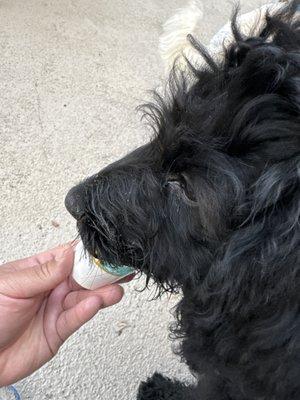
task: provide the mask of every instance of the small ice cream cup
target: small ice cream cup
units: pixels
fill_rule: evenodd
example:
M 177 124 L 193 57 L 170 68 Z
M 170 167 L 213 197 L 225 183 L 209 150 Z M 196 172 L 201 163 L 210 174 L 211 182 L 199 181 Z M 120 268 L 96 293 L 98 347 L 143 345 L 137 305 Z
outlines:
M 134 269 L 125 265 L 116 266 L 101 260 L 95 258 L 89 255 L 84 249 L 83 243 L 80 241 L 76 246 L 75 250 L 74 263 L 72 274 L 72 278 L 82 287 L 86 289 L 92 290 L 117 282 L 123 278 L 134 273 Z

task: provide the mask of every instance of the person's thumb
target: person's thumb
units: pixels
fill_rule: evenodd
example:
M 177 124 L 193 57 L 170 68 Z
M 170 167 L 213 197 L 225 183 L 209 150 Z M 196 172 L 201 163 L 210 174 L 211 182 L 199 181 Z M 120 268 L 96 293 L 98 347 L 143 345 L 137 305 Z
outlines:
M 73 265 L 73 259 L 74 255 L 72 246 L 68 245 L 63 247 L 57 254 L 54 259 L 46 263 L 19 270 L 13 270 L 5 272 L 1 277 L 0 284 L 0 293 L 15 298 L 30 298 L 53 289 L 57 286 L 69 276 Z

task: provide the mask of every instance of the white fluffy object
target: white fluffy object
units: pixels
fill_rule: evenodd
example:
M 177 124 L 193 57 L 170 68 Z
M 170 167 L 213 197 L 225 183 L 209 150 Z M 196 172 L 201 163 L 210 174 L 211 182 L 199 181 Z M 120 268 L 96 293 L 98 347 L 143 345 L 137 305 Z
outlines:
M 186 59 L 193 65 L 198 66 L 204 63 L 202 56 L 194 48 L 188 40 L 188 35 L 191 34 L 197 39 L 197 34 L 199 31 L 201 20 L 203 17 L 203 9 L 201 1 L 192 0 L 186 8 L 179 9 L 176 14 L 166 21 L 163 27 L 163 33 L 160 38 L 159 43 L 159 50 L 165 66 L 165 70 L 168 75 L 176 60 L 176 67 L 185 72 L 187 64 Z M 252 11 L 242 15 L 237 18 L 237 23 L 240 29 L 241 33 L 247 36 L 251 34 L 256 34 L 262 26 L 267 11 L 274 13 L 282 7 L 284 2 L 275 2 L 264 5 Z M 227 47 L 232 42 L 233 38 L 230 22 L 228 22 L 214 35 L 210 42 L 206 47 L 209 53 L 216 58 L 223 56 L 223 46 Z
M 163 33 L 159 40 L 159 48 L 161 56 L 164 62 L 167 74 L 171 69 L 176 59 L 177 65 L 182 67 L 184 70 L 186 63 L 185 57 L 191 60 L 195 57 L 199 57 L 187 38 L 189 34 L 194 34 L 197 27 L 198 27 L 203 16 L 202 5 L 201 1 L 192 0 L 186 8 L 179 9 L 176 14 L 167 20 L 163 27 Z

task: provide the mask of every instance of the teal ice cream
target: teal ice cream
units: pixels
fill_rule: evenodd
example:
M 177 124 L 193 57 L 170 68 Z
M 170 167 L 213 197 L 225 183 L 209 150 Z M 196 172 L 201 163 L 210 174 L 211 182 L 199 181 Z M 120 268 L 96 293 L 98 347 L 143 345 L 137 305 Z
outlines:
M 84 251 L 84 247 L 81 241 L 76 246 L 74 260 L 74 264 L 72 274 L 73 279 L 81 286 L 87 289 L 93 290 L 116 282 L 125 277 L 134 273 L 134 269 L 130 267 L 122 265 L 120 266 L 115 266 L 109 263 L 102 261 L 90 256 Z

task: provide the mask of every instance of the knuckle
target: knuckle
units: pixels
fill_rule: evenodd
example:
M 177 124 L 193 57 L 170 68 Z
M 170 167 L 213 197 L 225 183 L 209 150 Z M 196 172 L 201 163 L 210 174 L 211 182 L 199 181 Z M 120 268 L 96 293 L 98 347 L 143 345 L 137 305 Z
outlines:
M 76 327 L 77 328 L 82 324 L 81 311 L 76 308 L 74 310 L 74 324 Z
M 49 278 L 51 275 L 51 266 L 52 262 L 46 262 L 35 269 L 35 272 L 37 276 L 40 280 L 44 280 L 49 279 Z

